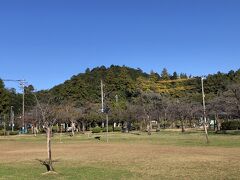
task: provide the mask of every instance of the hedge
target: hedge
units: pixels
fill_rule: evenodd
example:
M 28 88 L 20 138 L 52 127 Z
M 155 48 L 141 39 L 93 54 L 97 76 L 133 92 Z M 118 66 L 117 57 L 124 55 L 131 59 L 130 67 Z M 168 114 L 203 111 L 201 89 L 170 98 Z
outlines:
M 240 130 L 240 121 L 238 120 L 230 120 L 232 121 L 227 121 L 223 122 L 221 126 L 221 130 Z

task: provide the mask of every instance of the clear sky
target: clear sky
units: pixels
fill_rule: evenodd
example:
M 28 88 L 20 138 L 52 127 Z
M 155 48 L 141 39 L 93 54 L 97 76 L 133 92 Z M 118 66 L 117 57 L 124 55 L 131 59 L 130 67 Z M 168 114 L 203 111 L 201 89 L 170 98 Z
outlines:
M 175 71 L 195 75 L 214 73 L 218 71 L 227 72 L 232 69 L 236 70 L 240 68 L 240 0 L 0 0 L 0 78 L 11 79 L 25 79 L 39 89 L 46 89 L 63 82 L 72 76 L 84 71 L 87 67 L 91 68 L 102 65 L 108 66 L 112 64 L 123 65 L 140 68 L 147 72 L 151 70 L 159 72 L 165 67 L 171 72 Z M 7 83 L 8 87 L 15 85 Z

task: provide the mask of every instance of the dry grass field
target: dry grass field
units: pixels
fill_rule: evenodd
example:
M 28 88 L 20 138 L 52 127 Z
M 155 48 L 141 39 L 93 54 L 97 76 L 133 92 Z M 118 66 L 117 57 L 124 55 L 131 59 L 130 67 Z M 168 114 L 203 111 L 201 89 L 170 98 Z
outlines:
M 107 145 L 104 138 L 104 134 L 102 134 L 102 140 L 98 141 L 93 138 L 86 135 L 78 135 L 75 137 L 70 137 L 66 135 L 62 137 L 62 143 L 60 143 L 59 135 L 55 135 L 53 139 L 53 158 L 59 161 L 55 164 L 55 168 L 58 174 L 54 175 L 44 175 L 45 169 L 36 159 L 45 159 L 46 155 L 45 135 L 41 135 L 34 137 L 30 135 L 24 136 L 0 137 L 0 179 L 205 179 L 240 179 L 239 170 L 240 172 L 240 136 L 232 135 L 210 135 L 210 144 L 206 146 L 203 133 L 199 132 L 182 134 L 178 132 L 161 132 L 148 137 L 144 132 L 140 135 L 116 133 L 110 135 L 110 141 Z

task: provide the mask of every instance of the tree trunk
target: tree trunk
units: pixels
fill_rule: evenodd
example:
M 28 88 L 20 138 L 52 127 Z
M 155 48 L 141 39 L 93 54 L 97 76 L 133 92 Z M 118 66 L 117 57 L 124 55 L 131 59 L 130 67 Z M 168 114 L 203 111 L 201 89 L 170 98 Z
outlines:
M 160 126 L 160 118 L 159 121 L 157 123 L 157 132 L 160 132 L 161 127 Z
M 34 136 L 37 136 L 38 131 L 39 133 L 37 126 L 34 126 Z
M 73 121 L 71 121 L 72 132 L 72 136 L 76 135 L 75 134 L 75 131 L 74 133 L 75 129 L 75 126 Z
M 151 135 L 151 120 L 149 115 L 147 116 L 148 118 L 148 128 L 147 126 L 148 135 Z
M 189 125 L 191 129 L 192 127 L 192 117 L 189 121 Z
M 82 131 L 84 134 L 86 129 L 85 125 L 85 121 L 82 121 Z
M 144 120 L 140 121 L 140 131 L 143 131 L 143 121 Z
M 158 115 L 157 128 L 156 132 L 159 132 L 160 130 L 160 124 L 161 120 L 160 115 Z
M 216 121 L 217 131 L 220 131 L 221 129 L 221 124 L 218 114 L 216 114 Z
M 151 126 L 150 123 L 147 127 L 148 135 L 151 135 Z
M 48 161 L 45 166 L 46 166 L 48 171 L 54 171 L 53 164 L 52 166 L 52 161 L 51 146 L 51 140 L 52 128 L 53 127 L 49 126 L 47 128 L 47 147 Z
M 181 119 L 181 123 L 182 133 L 186 132 L 185 131 L 185 129 L 183 119 Z

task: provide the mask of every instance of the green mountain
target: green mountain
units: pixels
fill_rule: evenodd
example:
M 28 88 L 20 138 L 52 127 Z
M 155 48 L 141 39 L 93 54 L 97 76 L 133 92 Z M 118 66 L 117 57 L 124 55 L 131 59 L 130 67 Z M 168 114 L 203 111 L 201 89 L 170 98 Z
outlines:
M 115 66 L 113 65 L 108 68 L 104 66 L 93 68 L 95 69 L 88 69 L 84 72 L 74 76 L 62 84 L 56 86 L 48 90 L 38 91 L 38 97 L 41 98 L 47 96 L 55 99 L 56 102 L 73 102 L 81 106 L 87 103 L 101 103 L 100 82 L 103 79 L 105 96 L 108 101 L 114 102 L 117 94 L 118 101 L 125 102 L 132 102 L 142 94 L 147 93 L 155 93 L 163 96 L 167 96 L 178 99 L 182 98 L 188 101 L 202 102 L 201 89 L 201 81 L 200 77 L 189 77 L 185 74 L 178 74 L 174 71 L 173 75 L 169 74 L 165 68 L 160 75 L 154 71 L 149 74 L 145 73 L 140 69 L 136 69 L 124 66 Z M 208 75 L 204 81 L 204 85 L 207 101 L 226 91 L 229 85 L 240 82 L 240 70 L 236 71 L 231 71 L 228 73 L 217 73 L 212 75 Z M 21 112 L 21 94 L 17 93 L 12 89 L 6 89 L 2 81 L 0 79 L 0 110 L 1 116 L 4 114 L 9 114 L 10 106 L 14 106 L 15 112 Z M 35 99 L 31 93 L 33 87 L 31 86 L 25 88 L 26 96 L 26 110 L 35 104 Z
M 42 93 L 47 93 L 54 97 L 58 101 L 73 101 L 83 105 L 85 102 L 100 103 L 100 80 L 104 81 L 105 96 L 114 102 L 116 94 L 121 100 L 131 101 L 142 93 L 157 93 L 161 95 L 168 96 L 175 98 L 185 98 L 194 101 L 201 101 L 201 77 L 189 77 L 184 74 L 177 74 L 176 72 L 172 75 L 167 73 L 165 68 L 160 76 L 157 72 L 152 72 L 149 74 L 145 73 L 140 69 L 135 69 L 124 66 L 115 66 L 113 65 L 107 69 L 105 66 L 97 67 L 91 70 L 87 69 L 85 73 L 81 73 L 75 76 L 61 84 L 54 87 L 48 91 L 42 91 Z M 208 75 L 204 81 L 204 85 L 207 98 L 212 98 L 225 91 L 226 91 L 229 84 L 237 82 L 240 80 L 240 70 L 236 71 L 231 71 L 228 73 L 222 73 L 218 72 L 218 74 Z

